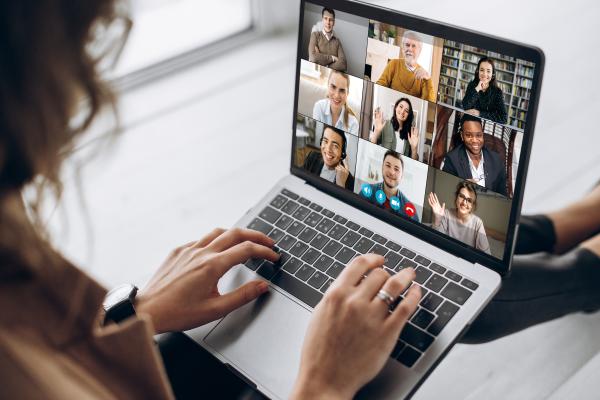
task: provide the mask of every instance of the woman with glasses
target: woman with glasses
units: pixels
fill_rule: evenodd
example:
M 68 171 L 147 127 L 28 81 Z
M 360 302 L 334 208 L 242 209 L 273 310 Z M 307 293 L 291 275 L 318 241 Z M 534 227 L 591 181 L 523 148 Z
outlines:
M 469 182 L 460 182 L 457 186 L 455 194 L 455 208 L 450 209 L 446 209 L 445 203 L 440 204 L 439 200 L 436 194 L 432 192 L 428 197 L 428 201 L 433 211 L 434 219 L 432 226 L 436 230 L 465 243 L 477 249 L 490 254 L 490 248 L 482 219 L 473 213 L 477 207 L 477 193 L 473 184 Z

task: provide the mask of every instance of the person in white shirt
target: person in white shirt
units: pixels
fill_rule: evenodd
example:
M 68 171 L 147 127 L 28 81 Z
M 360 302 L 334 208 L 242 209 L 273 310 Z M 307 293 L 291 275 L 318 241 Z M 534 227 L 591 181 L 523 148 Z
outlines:
M 358 136 L 359 124 L 355 112 L 347 105 L 350 83 L 349 75 L 338 71 L 332 70 L 329 76 L 328 85 L 327 98 L 317 101 L 313 108 L 313 118 L 319 121 Z

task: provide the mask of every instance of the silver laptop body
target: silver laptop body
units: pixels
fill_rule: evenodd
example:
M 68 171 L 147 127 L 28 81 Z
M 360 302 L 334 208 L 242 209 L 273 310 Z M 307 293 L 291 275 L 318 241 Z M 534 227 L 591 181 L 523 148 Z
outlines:
M 457 341 L 499 289 L 502 276 L 509 271 L 524 188 L 543 66 L 543 54 L 538 49 L 370 5 L 346 0 L 314 0 L 301 2 L 293 134 L 293 143 L 290 173 L 282 178 L 263 198 L 235 224 L 239 227 L 255 227 L 256 221 L 269 224 L 276 230 L 283 203 L 305 201 L 311 213 L 315 211 L 323 218 L 345 226 L 344 221 L 349 221 L 388 241 L 384 246 L 391 252 L 395 244 L 425 257 L 430 263 L 443 266 L 442 270 L 429 270 L 433 265 L 420 267 L 447 279 L 446 287 L 430 289 L 457 310 L 440 331 L 430 335 L 433 322 L 416 329 L 432 337 L 431 343 L 407 342 L 404 347 L 418 350 L 422 344 L 425 349 L 410 367 L 390 356 L 382 372 L 358 394 L 362 398 L 407 398 L 413 394 Z M 303 48 L 306 42 L 306 31 L 303 27 L 313 11 L 323 7 L 334 9 L 336 13 L 336 24 L 342 32 L 344 18 L 350 20 L 357 16 L 370 22 L 368 34 L 374 36 L 374 21 L 386 22 L 445 40 L 444 44 L 458 43 L 460 52 L 467 48 L 485 49 L 502 57 L 525 60 L 535 66 L 528 94 L 528 107 L 524 123 L 519 128 L 513 126 L 521 144 L 517 170 L 513 173 L 511 207 L 506 217 L 507 225 L 505 247 L 501 256 L 491 256 L 432 230 L 429 226 L 399 217 L 360 198 L 360 185 L 354 192 L 338 187 L 307 171 L 296 163 L 298 141 L 297 128 L 300 119 L 298 109 Z M 270 398 L 284 399 L 289 397 L 298 371 L 302 343 L 314 303 L 303 301 L 277 284 L 278 280 L 272 277 L 270 292 L 254 302 L 239 309 L 220 320 L 186 332 L 193 339 L 251 385 Z M 260 278 L 261 265 L 254 270 L 245 265 L 237 265 L 221 279 L 219 286 L 221 293 L 229 292 L 249 280 Z M 463 282 L 471 283 L 467 299 L 443 297 L 443 293 L 449 294 L 448 285 L 464 288 Z M 434 107 L 443 106 L 456 111 L 461 108 L 440 100 L 441 86 Z M 278 212 L 271 223 L 263 219 L 266 207 Z M 503 128 L 510 131 L 510 118 Z M 294 273 L 283 272 L 287 278 L 294 277 Z M 453 274 L 461 275 L 453 281 Z M 433 311 L 434 318 L 442 318 Z M 428 288 L 426 281 L 421 286 Z

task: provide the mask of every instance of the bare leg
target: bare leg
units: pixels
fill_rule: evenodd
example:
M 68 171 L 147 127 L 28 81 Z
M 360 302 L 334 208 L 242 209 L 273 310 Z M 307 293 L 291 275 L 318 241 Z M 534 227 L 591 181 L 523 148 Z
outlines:
M 591 192 L 582 199 L 558 211 L 547 214 L 548 217 L 553 223 L 556 235 L 555 252 L 561 254 L 576 246 L 600 231 L 600 186 L 596 186 Z M 600 240 L 598 238 L 595 253 L 600 254 L 597 249 L 600 249 Z

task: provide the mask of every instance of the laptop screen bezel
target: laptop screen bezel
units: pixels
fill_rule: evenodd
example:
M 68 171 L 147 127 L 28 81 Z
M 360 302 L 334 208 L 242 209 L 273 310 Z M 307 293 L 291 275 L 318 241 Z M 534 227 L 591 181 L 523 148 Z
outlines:
M 292 123 L 293 135 L 290 163 L 290 173 L 304 180 L 312 186 L 385 222 L 472 263 L 478 263 L 503 275 L 509 272 L 517 234 L 517 224 L 520 214 L 539 100 L 544 64 L 544 55 L 541 49 L 528 45 L 413 15 L 374 5 L 346 0 L 301 0 L 295 82 L 294 109 Z M 399 26 L 425 34 L 466 44 L 535 63 L 529 105 L 526 117 L 522 144 L 514 189 L 503 258 L 499 259 L 479 251 L 470 246 L 439 233 L 421 223 L 397 216 L 372 204 L 361 198 L 353 192 L 330 183 L 294 165 L 294 155 L 296 139 L 296 118 L 298 110 L 298 103 L 302 46 L 302 30 L 306 3 L 324 6 L 371 20 Z

